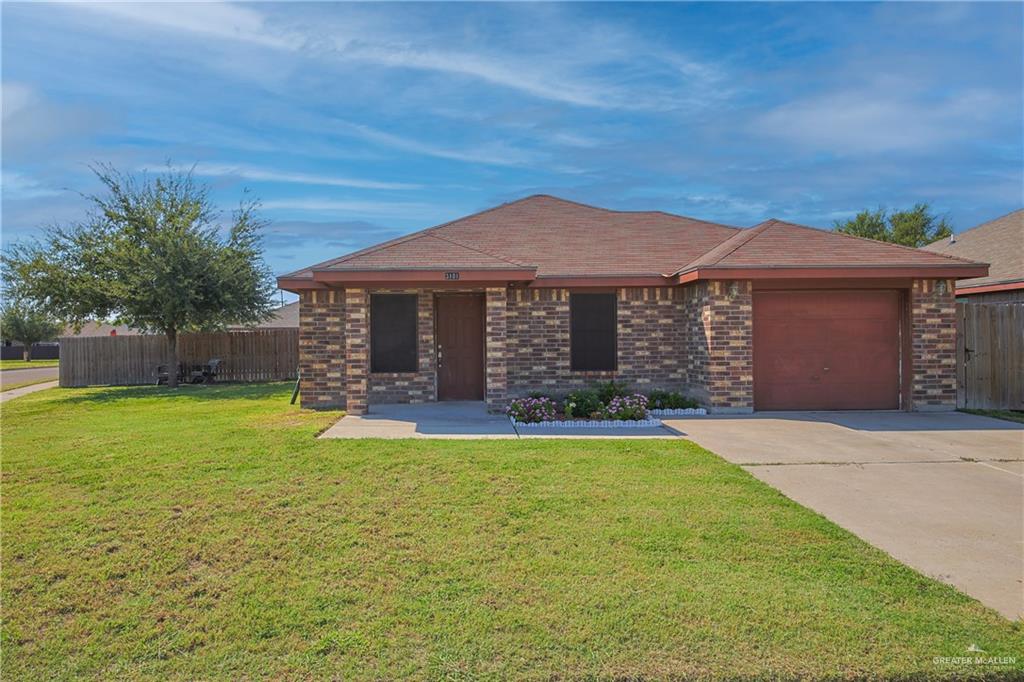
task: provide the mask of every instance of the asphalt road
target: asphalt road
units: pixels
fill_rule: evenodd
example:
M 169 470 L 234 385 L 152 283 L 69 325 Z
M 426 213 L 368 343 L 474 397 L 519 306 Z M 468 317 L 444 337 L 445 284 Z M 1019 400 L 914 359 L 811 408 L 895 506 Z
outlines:
M 57 366 L 35 368 L 17 369 L 4 370 L 0 371 L 0 386 L 7 384 L 22 383 L 32 381 L 57 380 L 59 369 Z

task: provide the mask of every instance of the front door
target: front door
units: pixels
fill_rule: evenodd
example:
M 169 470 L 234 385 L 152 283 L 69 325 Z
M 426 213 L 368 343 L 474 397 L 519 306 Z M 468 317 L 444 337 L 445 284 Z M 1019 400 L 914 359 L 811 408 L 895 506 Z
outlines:
M 484 297 L 479 294 L 443 294 L 437 296 L 435 301 L 436 321 L 436 353 L 439 400 L 484 400 Z

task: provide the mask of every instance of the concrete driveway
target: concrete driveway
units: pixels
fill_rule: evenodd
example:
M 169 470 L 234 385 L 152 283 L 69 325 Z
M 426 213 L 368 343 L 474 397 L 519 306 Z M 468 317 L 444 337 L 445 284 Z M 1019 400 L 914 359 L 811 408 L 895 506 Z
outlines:
M 810 508 L 923 573 L 954 586 L 1012 619 L 1024 618 L 1024 425 L 961 413 L 842 412 L 802 412 L 666 420 L 667 426 L 745 469 L 799 503 Z

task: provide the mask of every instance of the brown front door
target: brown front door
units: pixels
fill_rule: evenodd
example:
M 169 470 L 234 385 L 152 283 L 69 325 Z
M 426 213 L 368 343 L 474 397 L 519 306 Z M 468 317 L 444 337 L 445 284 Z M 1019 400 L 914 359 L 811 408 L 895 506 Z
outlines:
M 804 291 L 755 291 L 753 302 L 753 365 L 755 410 L 811 410 L 898 409 L 900 384 L 900 293 L 892 290 Z
M 436 296 L 436 351 L 439 400 L 482 400 L 484 396 L 484 297 L 478 294 L 444 294 Z

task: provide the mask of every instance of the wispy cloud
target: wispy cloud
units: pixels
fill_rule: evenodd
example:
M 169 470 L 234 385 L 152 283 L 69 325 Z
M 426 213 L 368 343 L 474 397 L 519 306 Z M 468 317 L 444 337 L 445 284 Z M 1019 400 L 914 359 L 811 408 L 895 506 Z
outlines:
M 522 166 L 538 160 L 536 155 L 522 149 L 515 148 L 502 142 L 494 142 L 467 148 L 452 148 L 420 141 L 413 138 L 397 135 L 365 125 L 333 118 L 335 131 L 354 136 L 387 147 L 406 152 L 445 159 L 504 166 Z
M 406 218 L 419 218 L 435 216 L 444 209 L 429 204 L 417 202 L 403 202 L 354 200 L 311 197 L 307 198 L 277 199 L 261 202 L 261 208 L 272 211 L 277 210 L 345 214 L 355 216 L 371 215 L 377 217 Z
M 932 150 L 966 138 L 975 138 L 995 115 L 1012 106 L 1012 102 L 998 93 L 982 89 L 967 90 L 937 98 L 914 96 L 902 88 L 875 87 L 845 90 L 815 95 L 784 104 L 768 112 L 755 121 L 754 128 L 764 134 L 782 139 L 816 151 L 846 154 L 868 154 L 896 151 Z
M 273 182 L 309 185 L 347 187 L 361 189 L 392 190 L 402 190 L 419 189 L 423 185 L 412 183 L 388 182 L 338 176 L 333 174 L 316 174 L 281 171 L 242 164 L 218 163 L 197 163 L 194 169 L 194 175 L 206 177 L 224 177 L 245 179 L 263 182 Z M 143 167 L 139 170 L 145 170 L 149 167 Z

